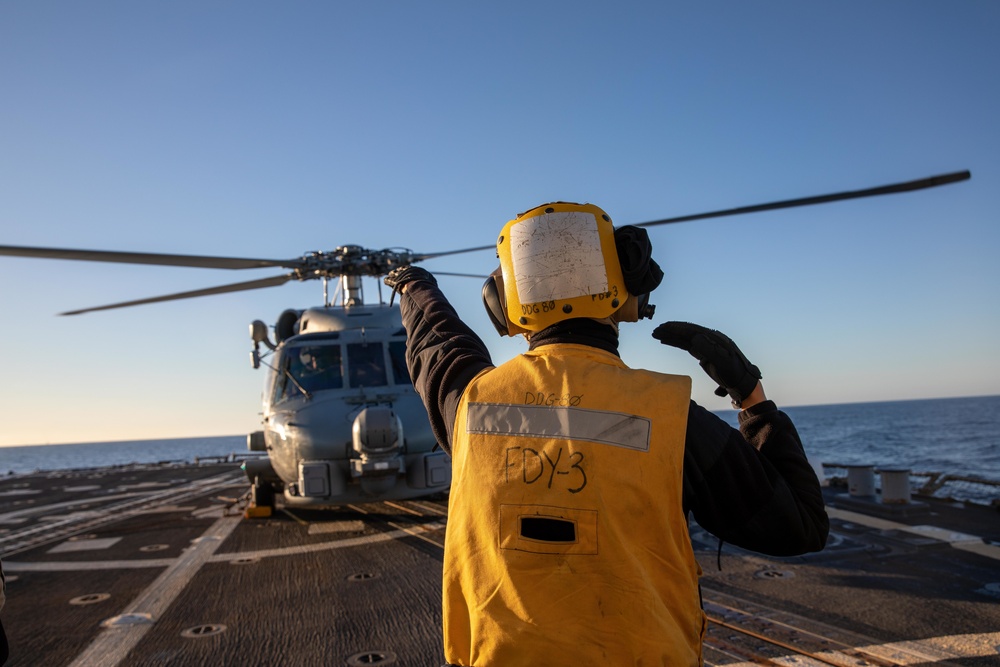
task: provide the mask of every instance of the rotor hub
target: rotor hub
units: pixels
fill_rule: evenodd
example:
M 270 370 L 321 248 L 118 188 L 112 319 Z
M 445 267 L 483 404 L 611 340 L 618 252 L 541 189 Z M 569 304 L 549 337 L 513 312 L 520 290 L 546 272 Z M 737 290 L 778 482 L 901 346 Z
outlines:
M 355 245 L 344 245 L 330 251 L 315 251 L 308 253 L 302 257 L 300 266 L 296 268 L 296 277 L 300 280 L 320 278 L 336 278 L 342 276 L 364 276 L 379 277 L 387 274 L 395 268 L 408 265 L 414 261 L 414 253 L 407 249 L 390 249 L 374 250 Z

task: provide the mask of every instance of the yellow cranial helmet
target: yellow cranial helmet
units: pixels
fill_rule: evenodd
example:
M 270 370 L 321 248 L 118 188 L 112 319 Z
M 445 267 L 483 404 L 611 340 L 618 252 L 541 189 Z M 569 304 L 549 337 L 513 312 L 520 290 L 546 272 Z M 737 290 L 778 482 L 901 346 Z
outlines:
M 503 292 L 502 308 L 506 315 L 508 335 L 539 331 L 560 321 L 572 318 L 607 318 L 624 306 L 629 297 L 616 249 L 614 228 L 609 216 L 596 205 L 555 202 L 537 207 L 519 215 L 505 225 L 497 241 Z M 498 313 L 491 312 L 491 317 L 500 330 Z

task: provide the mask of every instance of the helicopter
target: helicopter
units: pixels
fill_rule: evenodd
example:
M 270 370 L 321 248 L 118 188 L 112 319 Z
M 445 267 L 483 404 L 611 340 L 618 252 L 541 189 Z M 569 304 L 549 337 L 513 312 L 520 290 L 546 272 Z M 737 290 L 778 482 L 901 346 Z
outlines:
M 0 256 L 225 269 L 286 268 L 292 272 L 261 279 L 65 312 L 69 315 L 278 286 L 288 282 L 320 279 L 323 283 L 323 306 L 284 310 L 271 328 L 259 319 L 250 323 L 251 366 L 266 369 L 262 399 L 262 427 L 247 436 L 248 450 L 262 454 L 241 464 L 250 484 L 250 504 L 246 516 L 269 516 L 280 492 L 285 506 L 323 508 L 355 502 L 410 499 L 448 490 L 451 480 L 451 459 L 434 439 L 423 403 L 413 387 L 405 361 L 406 337 L 398 305 L 384 300 L 380 286 L 376 304 L 364 300 L 362 277 L 381 278 L 396 268 L 434 258 L 497 249 L 492 245 L 423 254 L 400 248 L 375 250 L 351 244 L 283 260 L 0 245 Z M 781 201 L 638 223 L 639 228 L 925 189 L 970 179 L 969 170 L 871 188 Z M 438 275 L 486 278 L 469 274 L 437 271 Z M 333 297 L 328 293 L 331 279 L 338 283 Z

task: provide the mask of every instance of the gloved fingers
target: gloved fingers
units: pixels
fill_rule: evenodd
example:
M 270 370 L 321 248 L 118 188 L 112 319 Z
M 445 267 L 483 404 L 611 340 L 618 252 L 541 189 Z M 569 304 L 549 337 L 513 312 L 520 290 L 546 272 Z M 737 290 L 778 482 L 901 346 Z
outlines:
M 718 386 L 714 390 L 714 394 L 720 397 L 724 397 L 728 395 L 733 396 L 733 388 L 725 385 L 722 381 L 717 367 L 709 362 L 700 362 L 700 365 L 703 370 L 712 380 L 716 382 Z
M 398 267 L 389 272 L 383 279 L 384 284 L 395 290 L 410 282 L 421 280 L 430 282 L 436 285 L 437 283 L 433 275 L 425 269 L 415 266 L 407 265 Z
M 715 392 L 720 397 L 729 394 L 737 405 L 752 392 L 761 376 L 760 370 L 748 360 L 732 339 L 718 331 L 690 323 L 682 322 L 668 322 L 657 326 L 652 335 L 663 343 L 686 350 L 694 357 L 707 375 L 719 385 Z
M 383 277 L 383 283 L 394 290 L 398 284 L 398 280 L 399 272 L 403 267 L 397 267 L 391 271 Z
M 392 292 L 390 296 L 390 306 L 393 304 L 396 293 L 401 292 L 403 287 L 410 282 L 419 281 L 426 281 L 436 285 L 436 280 L 432 274 L 423 268 L 410 265 L 398 267 L 389 272 L 383 279 L 384 284 L 391 288 Z
M 692 340 L 695 336 L 709 330 L 701 326 L 685 322 L 672 321 L 661 324 L 654 329 L 652 336 L 664 344 L 679 348 L 687 351 L 691 351 Z
M 733 364 L 735 359 L 739 358 L 749 366 L 749 363 L 742 354 L 734 342 L 727 336 L 718 331 L 697 325 L 685 323 L 677 323 L 683 324 L 684 328 L 673 328 L 672 331 L 684 331 L 688 338 L 685 349 L 699 360 L 708 362 L 720 369 Z
M 731 351 L 716 334 L 718 333 L 707 329 L 706 332 L 696 334 L 691 340 L 689 352 L 698 359 L 710 362 L 714 365 L 724 364 L 728 362 L 733 355 Z

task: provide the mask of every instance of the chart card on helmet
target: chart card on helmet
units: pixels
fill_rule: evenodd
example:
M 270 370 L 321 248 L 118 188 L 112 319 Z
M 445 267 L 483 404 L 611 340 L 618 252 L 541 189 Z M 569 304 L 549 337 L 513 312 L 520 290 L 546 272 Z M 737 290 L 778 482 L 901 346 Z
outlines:
M 543 302 L 602 293 L 608 291 L 608 280 L 596 218 L 591 213 L 567 211 L 544 214 L 533 217 L 513 226 L 510 231 L 511 253 L 519 300 L 522 304 Z

